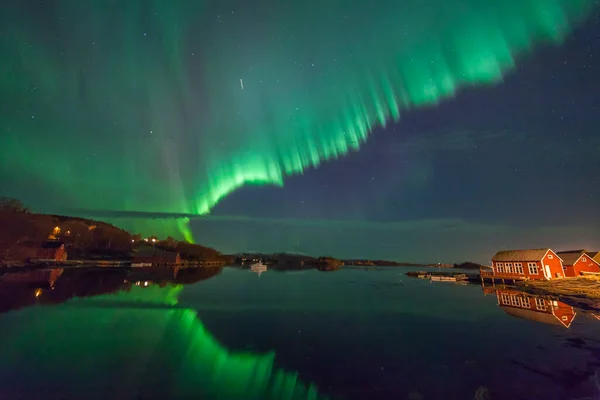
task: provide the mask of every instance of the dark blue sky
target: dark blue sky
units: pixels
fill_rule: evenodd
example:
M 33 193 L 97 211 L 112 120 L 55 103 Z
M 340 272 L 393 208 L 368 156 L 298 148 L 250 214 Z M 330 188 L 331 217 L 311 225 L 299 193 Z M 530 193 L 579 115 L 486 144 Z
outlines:
M 472 259 L 484 261 L 497 249 L 505 247 L 554 246 L 561 249 L 576 246 L 600 248 L 600 69 L 600 28 L 597 14 L 560 46 L 541 47 L 536 53 L 520 60 L 517 68 L 501 85 L 464 90 L 459 96 L 436 107 L 408 112 L 399 122 L 377 130 L 361 151 L 288 179 L 283 187 L 246 187 L 226 198 L 214 211 L 215 215 L 242 215 L 257 218 L 252 222 L 232 222 L 230 227 L 215 230 L 214 223 L 195 223 L 202 242 L 204 226 L 212 233 L 204 240 L 220 248 L 235 247 L 267 251 L 289 250 L 354 257 L 381 257 L 426 261 Z M 366 228 L 357 222 L 356 226 L 340 229 L 331 224 L 330 220 L 351 221 L 380 221 L 381 228 Z M 283 223 L 260 221 L 261 217 L 313 221 L 318 227 L 302 230 L 292 220 Z M 450 230 L 441 227 L 447 220 L 460 221 L 460 226 Z M 411 224 L 401 229 L 384 228 L 396 222 Z

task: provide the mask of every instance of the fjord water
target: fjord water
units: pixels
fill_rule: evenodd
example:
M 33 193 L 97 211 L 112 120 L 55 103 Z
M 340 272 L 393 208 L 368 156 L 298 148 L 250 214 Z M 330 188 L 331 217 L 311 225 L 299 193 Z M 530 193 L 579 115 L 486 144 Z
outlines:
M 213 277 L 190 285 L 145 282 L 111 294 L 72 299 L 57 305 L 36 305 L 0 314 L 0 398 L 95 398 L 300 399 L 334 398 L 343 399 L 572 399 L 598 395 L 592 378 L 600 362 L 600 323 L 592 313 L 574 309 L 575 319 L 556 323 L 546 319 L 517 318 L 504 310 L 495 294 L 485 294 L 480 286 L 437 283 L 405 277 L 403 268 L 346 268 L 333 272 L 310 270 L 295 272 L 268 271 L 259 275 L 245 269 L 227 268 Z

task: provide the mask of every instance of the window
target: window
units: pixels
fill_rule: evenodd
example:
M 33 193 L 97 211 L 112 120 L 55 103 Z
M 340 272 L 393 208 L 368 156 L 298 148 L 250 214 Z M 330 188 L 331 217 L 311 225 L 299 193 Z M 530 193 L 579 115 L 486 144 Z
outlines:
M 528 265 L 528 270 L 529 274 L 534 275 L 535 275 L 539 274 L 539 270 L 538 265 L 534 262 L 529 262 Z
M 544 299 L 540 298 L 536 298 L 535 300 L 536 308 L 539 310 L 546 310 L 546 307 Z
M 510 305 L 510 300 L 508 294 L 504 293 L 502 293 L 501 296 L 501 302 L 506 305 Z
M 530 308 L 530 302 L 528 297 L 523 296 L 521 297 L 520 298 L 520 304 L 522 308 Z
M 513 273 L 513 264 L 511 263 L 507 263 L 505 264 L 506 268 L 506 272 L 509 273 Z
M 564 321 L 568 321 L 568 316 L 562 316 L 562 320 Z
M 550 254 L 546 257 L 549 259 L 553 259 L 553 255 Z
M 521 263 L 515 263 L 515 272 L 519 274 L 524 274 L 523 264 Z
M 515 295 L 510 295 L 511 300 L 511 304 L 512 306 L 519 307 L 520 303 L 518 297 Z
M 502 272 L 504 271 L 503 264 L 504 263 L 496 263 L 496 268 L 497 272 Z
M 583 262 L 587 262 L 587 258 L 586 257 L 582 257 L 581 260 Z

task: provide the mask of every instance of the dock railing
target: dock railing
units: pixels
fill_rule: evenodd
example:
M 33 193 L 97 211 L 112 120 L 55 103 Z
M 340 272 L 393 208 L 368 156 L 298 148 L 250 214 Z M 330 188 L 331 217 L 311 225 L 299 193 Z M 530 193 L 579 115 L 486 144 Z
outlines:
M 491 278 L 495 276 L 494 273 L 493 269 L 489 268 L 480 268 L 480 276 L 483 278 Z

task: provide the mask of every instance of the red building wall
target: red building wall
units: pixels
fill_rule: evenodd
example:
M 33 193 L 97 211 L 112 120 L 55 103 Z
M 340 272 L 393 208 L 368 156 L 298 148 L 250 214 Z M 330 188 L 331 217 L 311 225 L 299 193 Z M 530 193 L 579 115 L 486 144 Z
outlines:
M 512 272 L 507 272 L 507 262 L 492 262 L 492 266 L 494 270 L 494 273 L 506 278 L 510 279 L 511 277 L 518 278 L 526 277 L 530 279 L 536 279 L 541 280 L 546 279 L 543 268 L 548 266 L 550 271 L 551 279 L 562 278 L 565 276 L 562 266 L 562 260 L 550 249 L 541 261 L 523 261 L 509 262 L 512 268 Z M 531 274 L 529 271 L 529 264 L 534 262 L 537 267 L 537 274 Z M 520 263 L 523 269 L 523 273 L 521 274 L 516 272 L 516 264 L 518 264 Z M 502 272 L 498 271 L 498 263 L 502 264 L 503 270 Z
M 542 312 L 548 314 L 552 314 L 564 325 L 568 328 L 571 324 L 575 317 L 576 313 L 573 307 L 559 301 L 547 299 L 537 296 L 530 295 L 520 291 L 508 289 L 496 289 L 497 300 L 499 305 L 515 307 L 527 309 L 538 312 Z
M 576 276 L 574 267 L 572 266 L 564 266 L 564 270 L 566 278 L 567 277 L 574 277 Z
M 552 313 L 551 303 L 547 300 L 540 297 L 537 303 L 536 300 L 536 296 L 528 295 L 520 291 L 508 289 L 497 289 L 496 292 L 498 303 L 499 305 L 503 305 L 527 309 L 534 311 L 548 313 Z M 526 299 L 525 303 L 520 299 Z
M 565 278 L 564 272 L 562 266 L 562 262 L 558 255 L 551 250 L 545 255 L 544 260 L 542 260 L 544 267 L 548 266 L 550 270 L 551 275 L 551 279 L 561 278 Z
M 576 315 L 575 310 L 570 306 L 564 303 L 557 301 L 557 306 L 554 307 L 554 314 L 565 326 L 569 327 L 573 321 Z
M 592 259 L 585 255 L 580 257 L 573 266 L 574 274 L 573 276 L 577 276 L 581 275 L 581 271 L 590 272 L 600 272 L 600 266 Z

